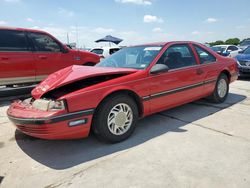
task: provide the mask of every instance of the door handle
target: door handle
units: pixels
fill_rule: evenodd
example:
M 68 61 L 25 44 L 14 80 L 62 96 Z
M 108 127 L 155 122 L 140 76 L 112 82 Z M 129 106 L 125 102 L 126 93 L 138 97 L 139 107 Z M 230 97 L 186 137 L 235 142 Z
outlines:
M 47 56 L 38 56 L 39 59 L 47 59 Z
M 203 70 L 199 68 L 199 69 L 196 70 L 196 74 L 199 75 L 203 74 L 205 72 Z
M 1 57 L 2 60 L 8 60 L 10 58 L 8 57 Z

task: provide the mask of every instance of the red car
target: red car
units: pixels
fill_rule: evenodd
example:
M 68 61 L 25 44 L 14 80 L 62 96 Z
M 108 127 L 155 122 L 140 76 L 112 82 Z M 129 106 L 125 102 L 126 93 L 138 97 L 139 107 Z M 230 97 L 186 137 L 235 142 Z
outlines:
M 111 142 L 118 142 L 123 140 L 130 136 L 135 129 L 137 120 L 148 115 L 202 98 L 210 96 L 213 101 L 217 103 L 223 102 L 227 97 L 229 88 L 229 84 L 237 79 L 237 64 L 234 59 L 223 57 L 214 52 L 205 46 L 198 43 L 190 42 L 168 42 L 134 46 L 124 48 L 102 61 L 94 67 L 74 66 L 70 66 L 51 75 L 37 86 L 32 92 L 32 98 L 22 101 L 16 101 L 9 108 L 7 112 L 9 118 L 17 127 L 21 131 L 26 134 L 36 137 L 47 139 L 70 139 L 87 137 L 91 128 L 97 136 L 103 140 Z
M 69 48 L 65 45 L 60 42 L 55 38 L 49 34 L 45 32 L 36 30 L 15 28 L 9 28 L 1 27 L 0 30 L 0 85 L 9 85 L 29 83 L 39 82 L 45 78 L 50 74 L 56 71 L 74 64 L 81 65 L 94 65 L 98 63 L 100 59 L 97 55 L 92 53 L 83 51 L 75 50 Z

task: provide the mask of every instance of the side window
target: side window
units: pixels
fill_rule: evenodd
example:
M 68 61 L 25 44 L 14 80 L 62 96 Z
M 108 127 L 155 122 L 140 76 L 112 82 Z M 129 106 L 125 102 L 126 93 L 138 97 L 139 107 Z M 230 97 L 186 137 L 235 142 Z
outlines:
M 235 51 L 239 49 L 235 46 L 229 46 L 227 50 Z
M 49 36 L 45 34 L 39 33 L 30 33 L 29 36 L 32 40 L 34 44 L 35 49 L 36 51 L 47 52 L 60 52 L 61 50 L 61 48 L 59 44 L 53 39 Z
M 169 68 L 170 69 L 175 69 L 188 66 L 196 65 L 195 57 L 194 56 L 192 50 L 188 47 L 190 46 L 183 44 L 179 44 L 181 45 L 175 45 L 171 46 L 166 50 L 158 61 L 157 64 L 166 64 Z
M 25 34 L 21 31 L 9 30 L 0 30 L 0 51 L 28 51 L 28 45 Z
M 109 50 L 109 54 L 111 55 L 116 52 L 120 50 L 119 48 L 113 48 Z
M 202 48 L 195 45 L 194 46 L 199 57 L 200 61 L 201 64 L 205 64 L 209 63 L 216 62 L 216 58 L 211 54 Z

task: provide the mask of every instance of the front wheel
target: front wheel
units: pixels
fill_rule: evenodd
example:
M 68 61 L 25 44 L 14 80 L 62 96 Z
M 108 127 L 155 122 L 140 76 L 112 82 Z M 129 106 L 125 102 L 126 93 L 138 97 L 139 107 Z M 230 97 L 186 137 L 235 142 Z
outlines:
M 217 103 L 221 103 L 225 101 L 227 97 L 229 90 L 229 82 L 228 78 L 225 74 L 221 74 L 218 79 L 216 83 L 215 89 L 214 90 L 211 96 L 210 95 L 210 99 L 213 100 L 211 101 Z
M 104 101 L 98 108 L 94 115 L 92 129 L 97 137 L 102 140 L 109 142 L 113 142 L 113 143 L 122 141 L 129 137 L 133 132 L 135 128 L 138 117 L 138 112 L 137 105 L 131 97 L 124 95 L 118 95 L 107 98 Z

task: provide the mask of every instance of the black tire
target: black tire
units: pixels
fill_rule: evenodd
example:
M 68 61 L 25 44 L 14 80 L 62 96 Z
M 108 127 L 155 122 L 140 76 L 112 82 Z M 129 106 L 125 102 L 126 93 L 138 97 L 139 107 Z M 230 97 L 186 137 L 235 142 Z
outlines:
M 209 98 L 211 102 L 218 103 L 223 103 L 226 99 L 228 95 L 229 89 L 229 82 L 228 77 L 224 74 L 222 74 L 218 77 L 215 88 L 212 94 Z M 219 91 L 218 86 L 221 80 L 224 80 L 226 83 L 226 94 L 224 96 L 220 96 L 219 93 Z
M 95 64 L 96 63 L 88 62 L 82 65 L 85 66 L 94 66 Z
M 132 134 L 135 129 L 138 118 L 138 109 L 136 104 L 134 100 L 130 97 L 125 95 L 120 94 L 118 95 L 114 95 L 109 97 L 104 100 L 96 110 L 95 114 L 94 114 L 92 126 L 92 130 L 99 140 L 112 143 L 120 142 L 126 139 Z M 131 125 L 130 126 L 127 131 L 120 135 L 116 135 L 111 132 L 108 126 L 108 122 L 107 121 L 109 115 L 114 106 L 119 105 L 120 104 L 125 104 L 129 106 L 132 111 L 133 116 Z

